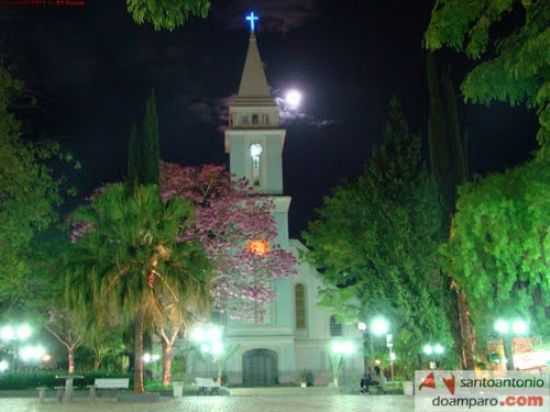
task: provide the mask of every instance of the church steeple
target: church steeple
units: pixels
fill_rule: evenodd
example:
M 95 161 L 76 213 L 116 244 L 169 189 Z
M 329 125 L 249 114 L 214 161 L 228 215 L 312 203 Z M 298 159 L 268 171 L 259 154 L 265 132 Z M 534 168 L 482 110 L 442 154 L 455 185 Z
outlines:
M 247 54 L 239 88 L 238 98 L 266 98 L 273 100 L 270 93 L 270 88 L 265 73 L 262 60 L 259 53 L 255 33 L 251 31 Z
M 247 18 L 251 25 L 251 32 L 248 43 L 248 48 L 241 79 L 238 95 L 229 107 L 229 124 L 225 132 L 225 145 L 226 151 L 230 156 L 230 171 L 233 176 L 247 179 L 254 188 L 257 193 L 270 196 L 276 206 L 273 213 L 278 229 L 277 243 L 283 247 L 288 246 L 288 210 L 291 200 L 289 196 L 284 196 L 283 183 L 283 166 L 282 157 L 286 134 L 286 130 L 281 127 L 278 107 L 271 93 L 260 55 L 254 30 L 258 17 L 251 13 Z
M 258 48 L 256 37 L 253 31 L 249 37 L 248 48 L 243 70 L 238 94 L 229 108 L 229 126 L 225 132 L 225 140 L 226 152 L 230 154 L 230 170 L 233 175 L 246 178 L 255 188 L 258 193 L 277 195 L 283 195 L 282 160 L 282 153 L 285 140 L 286 131 L 280 127 L 279 111 L 276 103 L 272 96 Z

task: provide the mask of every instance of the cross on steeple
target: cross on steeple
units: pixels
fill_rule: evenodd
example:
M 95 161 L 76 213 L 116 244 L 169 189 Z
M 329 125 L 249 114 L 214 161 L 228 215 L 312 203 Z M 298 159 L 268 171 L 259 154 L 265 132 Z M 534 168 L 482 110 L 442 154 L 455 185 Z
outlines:
M 246 15 L 246 20 L 250 22 L 250 24 L 251 32 L 255 32 L 255 25 L 257 20 L 258 22 L 259 18 L 259 17 L 255 15 L 253 11 L 247 16 Z

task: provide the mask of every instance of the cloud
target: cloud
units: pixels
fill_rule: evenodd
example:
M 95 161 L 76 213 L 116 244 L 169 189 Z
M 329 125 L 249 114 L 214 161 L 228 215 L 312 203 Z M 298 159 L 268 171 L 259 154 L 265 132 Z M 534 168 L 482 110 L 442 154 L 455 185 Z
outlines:
M 216 17 L 223 20 L 229 29 L 242 29 L 245 23 L 244 16 L 248 11 L 253 10 L 260 16 L 260 22 L 259 26 L 261 31 L 273 31 L 285 33 L 302 26 L 309 20 L 318 16 L 319 12 L 318 0 L 234 0 L 223 6 L 215 6 L 213 12 Z
M 197 121 L 204 123 L 215 125 L 221 133 L 226 128 L 228 123 L 228 107 L 236 96 L 232 96 L 213 98 L 209 99 L 205 98 L 188 102 L 187 108 Z M 282 122 L 282 126 L 287 126 L 290 124 L 298 124 L 316 128 L 324 128 L 334 125 L 336 121 L 329 119 L 321 119 L 312 114 L 297 110 L 291 110 L 286 103 L 279 90 L 274 90 L 273 93 L 275 101 L 279 109 L 279 114 Z

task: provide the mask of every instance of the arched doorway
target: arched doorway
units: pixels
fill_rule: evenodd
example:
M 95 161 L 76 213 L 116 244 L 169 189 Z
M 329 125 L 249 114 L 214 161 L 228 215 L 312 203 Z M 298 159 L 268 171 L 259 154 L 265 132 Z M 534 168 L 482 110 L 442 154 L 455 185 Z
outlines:
M 254 349 L 244 353 L 243 358 L 243 385 L 248 387 L 263 386 L 269 386 L 278 384 L 277 353 L 271 350 L 263 349 Z

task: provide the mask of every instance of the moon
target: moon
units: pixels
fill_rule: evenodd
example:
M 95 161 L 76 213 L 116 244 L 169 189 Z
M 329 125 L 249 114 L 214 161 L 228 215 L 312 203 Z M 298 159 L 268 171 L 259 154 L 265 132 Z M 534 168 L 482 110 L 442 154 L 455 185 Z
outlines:
M 287 105 L 291 110 L 295 110 L 299 108 L 301 104 L 303 97 L 302 93 L 299 90 L 295 89 L 291 89 L 286 92 L 285 97 L 285 102 Z

